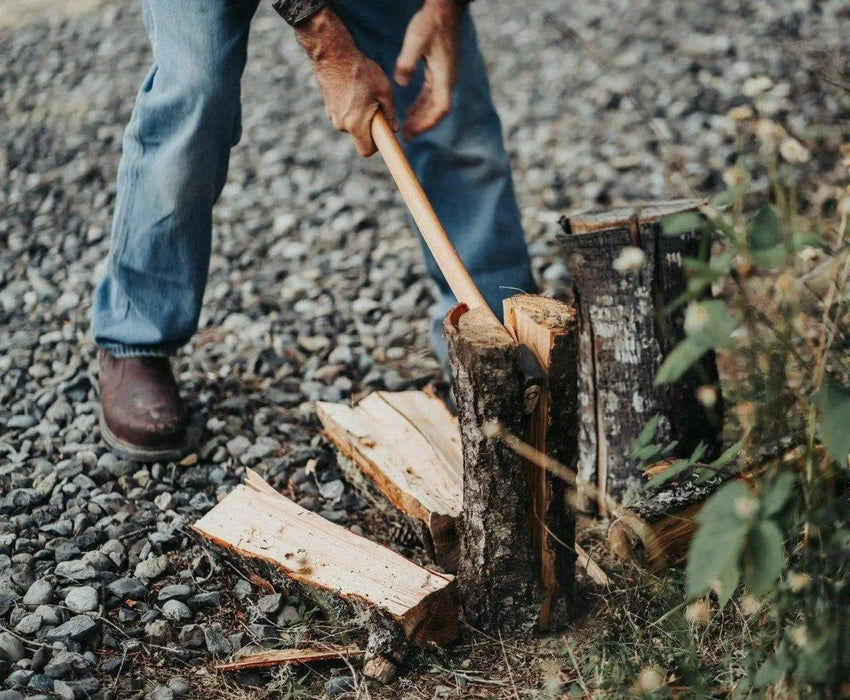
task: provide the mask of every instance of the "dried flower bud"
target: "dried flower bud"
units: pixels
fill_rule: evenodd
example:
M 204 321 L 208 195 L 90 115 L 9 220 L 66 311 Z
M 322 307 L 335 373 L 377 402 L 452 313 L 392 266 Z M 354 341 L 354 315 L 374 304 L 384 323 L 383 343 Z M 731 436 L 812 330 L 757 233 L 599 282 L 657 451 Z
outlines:
M 798 300 L 799 295 L 797 289 L 794 279 L 787 273 L 783 273 L 776 278 L 775 287 L 777 298 L 780 302 L 789 304 L 794 303 Z
M 793 138 L 788 137 L 781 141 L 779 148 L 780 154 L 785 161 L 791 164 L 798 164 L 808 162 L 811 157 L 809 150 L 804 147 L 800 142 Z
M 644 266 L 646 260 L 646 256 L 643 250 L 634 246 L 627 246 L 622 249 L 613 263 L 612 267 L 619 273 L 624 274 L 635 272 Z
M 741 608 L 744 615 L 749 616 L 755 615 L 761 608 L 761 600 L 751 594 L 743 595 L 741 602 Z
M 735 256 L 735 263 L 738 270 L 742 277 L 748 277 L 752 270 L 752 263 L 750 257 L 747 255 L 742 253 Z
M 639 674 L 635 686 L 638 691 L 644 693 L 653 693 L 658 691 L 664 684 L 664 674 L 656 667 L 645 667 Z
M 746 183 L 748 178 L 744 169 L 738 166 L 733 166 L 724 170 L 722 177 L 725 185 L 730 188 L 740 186 Z
M 807 588 L 811 583 L 812 579 L 810 575 L 800 572 L 791 571 L 788 576 L 788 584 L 791 591 L 797 593 Z
M 809 638 L 808 629 L 806 625 L 799 625 L 792 628 L 789 633 L 790 640 L 797 646 L 801 648 L 808 644 Z
M 686 333 L 690 335 L 700 332 L 706 327 L 710 320 L 709 313 L 705 306 L 699 303 L 690 303 L 686 310 L 684 325 Z
M 734 504 L 734 509 L 736 514 L 743 519 L 748 520 L 753 516 L 758 506 L 758 503 L 756 499 L 748 496 L 742 496 L 735 499 Z
M 741 427 L 745 430 L 749 430 L 753 428 L 755 424 L 756 412 L 756 408 L 754 403 L 750 401 L 746 401 L 738 404 L 735 408 Z
M 695 396 L 700 404 L 707 408 L 713 408 L 717 402 L 717 392 L 714 386 L 710 385 L 703 385 L 696 388 Z
M 704 599 L 700 599 L 688 605 L 685 611 L 685 617 L 686 621 L 696 626 L 704 626 L 709 623 L 711 615 L 710 604 Z
M 779 140 L 785 137 L 786 133 L 783 127 L 774 121 L 766 119 L 762 119 L 757 122 L 755 128 L 755 133 L 757 137 L 766 147 L 773 148 Z

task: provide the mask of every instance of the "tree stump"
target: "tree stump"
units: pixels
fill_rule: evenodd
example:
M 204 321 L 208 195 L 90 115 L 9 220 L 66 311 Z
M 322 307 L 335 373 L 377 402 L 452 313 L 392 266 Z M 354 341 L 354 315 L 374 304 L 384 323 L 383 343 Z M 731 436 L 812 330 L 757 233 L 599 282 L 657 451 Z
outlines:
M 662 442 L 678 441 L 677 453 L 688 455 L 702 440 L 710 446 L 706 456 L 712 457 L 719 446 L 721 401 L 709 413 L 698 401 L 694 393 L 700 385 L 712 384 L 719 393 L 715 355 L 709 352 L 677 382 L 656 387 L 653 380 L 666 355 L 684 336 L 684 307 L 665 315 L 662 311 L 688 288 L 682 264 L 684 257 L 699 257 L 704 236 L 697 232 L 675 237 L 663 236 L 661 221 L 671 215 L 697 209 L 697 200 L 678 200 L 650 205 L 565 217 L 560 221 L 565 233 L 561 238 L 567 266 L 575 280 L 574 294 L 579 313 L 580 403 L 579 478 L 617 500 L 640 490 L 642 478 L 637 464 L 628 455 L 633 441 L 653 415 L 663 415 L 657 436 Z M 645 264 L 633 273 L 621 274 L 612 265 L 626 246 L 639 247 L 645 255 Z M 600 496 L 595 503 L 582 502 L 582 508 L 607 513 L 606 500 Z
M 463 451 L 463 509 L 459 529 L 460 551 L 457 581 L 466 621 L 486 630 L 525 629 L 536 623 L 544 629 L 563 621 L 573 592 L 574 524 L 564 485 L 557 482 L 538 466 L 527 463 L 506 442 L 486 436 L 486 426 L 496 424 L 516 437 L 521 435 L 569 466 L 574 466 L 577 396 L 574 316 L 566 306 L 541 298 L 538 304 L 524 299 L 506 302 L 521 336 L 551 372 L 549 387 L 545 385 L 531 417 L 523 409 L 528 384 L 523 373 L 527 351 L 484 311 L 459 305 L 448 314 L 445 324 Z

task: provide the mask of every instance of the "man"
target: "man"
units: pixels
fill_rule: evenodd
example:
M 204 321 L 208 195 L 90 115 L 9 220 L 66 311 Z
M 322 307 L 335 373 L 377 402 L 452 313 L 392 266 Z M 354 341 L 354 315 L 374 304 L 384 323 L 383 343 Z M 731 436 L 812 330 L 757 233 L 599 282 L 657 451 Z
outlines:
M 145 20 L 156 60 L 139 90 L 132 117 L 125 133 L 107 271 L 95 294 L 92 316 L 93 334 L 99 349 L 103 439 L 116 452 L 137 462 L 176 459 L 186 451 L 187 414 L 168 360 L 196 331 L 209 264 L 212 208 L 225 183 L 230 149 L 239 140 L 241 129 L 240 82 L 246 59 L 249 26 L 260 0 L 144 0 Z M 497 115 L 491 101 L 485 68 L 468 11 L 456 0 L 274 0 L 274 8 L 294 27 L 297 38 L 312 62 L 327 114 L 336 128 L 349 133 L 362 157 L 375 153 L 370 121 L 379 107 L 399 129 L 397 114 L 405 114 L 402 130 L 407 155 L 457 249 L 489 303 L 498 311 L 509 289 L 535 290 Z M 439 285 L 442 314 L 454 301 L 431 256 L 426 254 L 429 272 Z

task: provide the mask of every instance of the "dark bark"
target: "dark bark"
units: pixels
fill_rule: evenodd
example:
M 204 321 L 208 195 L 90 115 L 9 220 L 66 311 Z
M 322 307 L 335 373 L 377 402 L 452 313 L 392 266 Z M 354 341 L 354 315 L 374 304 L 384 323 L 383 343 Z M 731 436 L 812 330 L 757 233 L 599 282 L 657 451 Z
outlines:
M 664 237 L 661 232 L 661 219 L 668 215 L 694 209 L 694 201 L 679 201 L 562 219 L 565 235 L 561 237 L 567 264 L 575 280 L 575 296 L 579 311 L 580 409 L 579 477 L 618 500 L 641 490 L 642 478 L 639 465 L 628 456 L 633 441 L 653 415 L 663 415 L 656 439 L 663 443 L 678 440 L 678 454 L 688 455 L 701 440 L 709 443 L 709 458 L 719 446 L 719 405 L 709 417 L 694 395 L 699 384 L 716 383 L 717 373 L 714 354 L 707 355 L 677 383 L 655 387 L 653 381 L 666 354 L 684 337 L 682 308 L 667 316 L 661 312 L 686 289 L 686 281 L 681 259 L 699 255 L 702 236 L 695 233 L 680 237 Z M 646 263 L 634 273 L 622 274 L 613 269 L 613 263 L 625 246 L 638 246 L 646 256 Z M 600 498 L 600 510 L 606 510 Z
M 482 310 L 467 311 L 461 305 L 448 314 L 445 325 L 462 441 L 464 469 L 463 513 L 459 525 L 460 549 L 457 582 L 465 618 L 471 625 L 488 630 L 529 628 L 536 618 L 544 593 L 535 562 L 532 536 L 528 525 L 531 514 L 531 503 L 523 475 L 523 460 L 501 441 L 485 438 L 481 428 L 490 421 L 496 421 L 515 435 L 522 435 L 524 423 L 522 378 L 518 366 L 519 347 L 503 327 L 492 322 Z

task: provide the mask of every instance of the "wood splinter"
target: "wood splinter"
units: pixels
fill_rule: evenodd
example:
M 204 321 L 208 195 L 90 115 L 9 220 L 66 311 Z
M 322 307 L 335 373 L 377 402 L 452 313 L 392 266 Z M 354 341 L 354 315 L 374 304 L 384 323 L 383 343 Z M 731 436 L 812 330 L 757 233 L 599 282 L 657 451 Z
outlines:
M 213 668 L 218 671 L 233 672 L 282 665 L 301 665 L 315 662 L 351 659 L 363 656 L 365 652 L 356 645 L 336 646 L 328 645 L 321 647 L 314 647 L 267 650 L 242 656 L 234 661 L 215 664 Z

